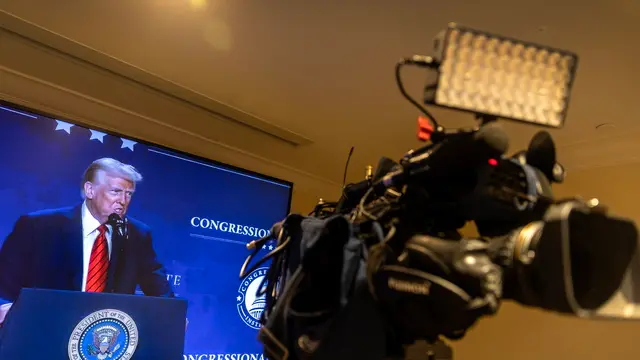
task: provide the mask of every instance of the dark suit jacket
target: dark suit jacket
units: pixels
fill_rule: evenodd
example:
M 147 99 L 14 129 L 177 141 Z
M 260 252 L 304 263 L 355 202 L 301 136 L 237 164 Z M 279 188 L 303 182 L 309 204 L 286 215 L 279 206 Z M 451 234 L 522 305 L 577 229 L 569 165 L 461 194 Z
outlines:
M 14 302 L 22 288 L 38 288 L 81 291 L 83 272 L 83 240 L 81 210 L 81 205 L 73 207 L 40 211 L 20 217 L 0 250 L 0 300 Z M 145 295 L 169 297 L 174 296 L 163 265 L 158 262 L 153 246 L 149 227 L 139 221 L 129 218 L 129 237 L 125 240 L 113 232 L 112 237 L 111 255 L 105 292 L 133 294 L 138 284 Z

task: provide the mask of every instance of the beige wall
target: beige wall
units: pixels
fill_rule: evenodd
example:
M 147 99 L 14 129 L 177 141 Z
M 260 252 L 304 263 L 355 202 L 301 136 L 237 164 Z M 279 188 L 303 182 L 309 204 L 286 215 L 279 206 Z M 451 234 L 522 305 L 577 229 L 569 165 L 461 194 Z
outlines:
M 586 170 L 574 173 L 569 172 L 566 182 L 556 189 L 556 195 L 561 196 L 569 196 L 573 194 L 579 194 L 585 198 L 598 198 L 604 205 L 609 205 L 610 211 L 619 215 L 631 218 L 640 224 L 640 163 L 624 165 Z
M 0 98 L 12 101 L 90 124 L 189 152 L 202 156 L 293 181 L 296 185 L 293 201 L 293 212 L 308 212 L 319 197 L 334 199 L 339 193 L 339 186 L 287 167 L 260 158 L 200 135 L 199 129 L 223 129 L 223 121 L 203 111 L 112 74 L 105 72 L 79 60 L 75 60 L 6 32 L 0 31 Z M 640 359 L 640 346 L 636 340 L 640 334 L 640 324 L 588 322 L 554 315 L 506 303 L 498 316 L 481 321 L 463 341 L 455 343 L 456 358 L 464 360 L 485 359 L 506 360 L 559 359 Z M 598 197 L 615 211 L 640 221 L 640 210 L 636 209 L 640 194 L 634 187 L 640 182 L 640 164 L 621 167 L 603 168 L 570 174 L 566 184 L 558 188 L 557 192 L 562 195 L 579 194 L 589 197 Z M 228 128 L 226 133 L 235 136 L 259 136 L 236 128 Z

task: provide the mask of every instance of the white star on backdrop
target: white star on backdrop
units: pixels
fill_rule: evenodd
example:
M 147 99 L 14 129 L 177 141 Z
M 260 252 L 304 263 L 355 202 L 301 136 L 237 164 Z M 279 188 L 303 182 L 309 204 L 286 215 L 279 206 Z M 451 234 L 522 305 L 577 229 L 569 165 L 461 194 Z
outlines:
M 71 132 L 71 127 L 75 125 L 74 124 L 68 123 L 60 120 L 56 120 L 56 126 L 55 130 L 62 130 L 68 133 L 69 135 Z
M 60 120 L 56 120 L 56 126 L 55 131 L 59 130 L 64 131 L 68 134 L 71 134 L 71 128 L 77 125 Z M 97 140 L 102 143 L 104 143 L 104 137 L 109 134 L 103 132 L 91 129 L 88 129 L 91 134 L 89 140 Z M 134 147 L 138 142 L 123 138 L 119 138 L 122 142 L 121 149 L 128 149 L 134 152 Z
M 134 149 L 134 145 L 138 144 L 137 143 L 133 141 L 127 139 L 121 138 L 122 142 L 122 144 L 121 148 L 129 148 L 132 152 Z
M 269 250 L 273 250 L 273 246 L 271 245 L 269 245 L 268 248 Z
M 237 296 L 237 301 L 240 301 L 241 299 L 241 297 L 239 296 Z
M 94 140 L 95 139 L 101 142 L 102 143 L 104 143 L 104 136 L 108 135 L 107 134 L 99 131 L 90 129 L 91 134 L 90 139 L 90 140 Z

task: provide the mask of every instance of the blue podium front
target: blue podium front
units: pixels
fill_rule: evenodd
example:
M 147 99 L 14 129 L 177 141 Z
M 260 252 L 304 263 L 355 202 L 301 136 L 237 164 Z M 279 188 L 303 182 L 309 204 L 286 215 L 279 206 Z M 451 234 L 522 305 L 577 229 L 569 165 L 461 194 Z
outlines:
M 149 297 L 145 296 L 36 289 L 23 289 L 7 316 L 4 325 L 0 330 L 0 359 L 40 360 L 45 359 L 97 360 L 181 360 L 183 352 L 187 304 L 184 299 Z

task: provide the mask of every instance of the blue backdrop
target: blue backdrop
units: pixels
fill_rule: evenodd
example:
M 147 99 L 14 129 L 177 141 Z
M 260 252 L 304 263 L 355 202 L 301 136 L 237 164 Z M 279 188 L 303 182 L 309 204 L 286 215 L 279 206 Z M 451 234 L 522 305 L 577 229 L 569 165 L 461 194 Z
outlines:
M 262 352 L 256 340 L 257 330 L 252 327 L 261 309 L 261 301 L 250 294 L 254 287 L 248 281 L 243 285 L 238 278 L 239 269 L 248 253 L 244 245 L 256 237 L 230 232 L 227 226 L 202 228 L 212 222 L 222 222 L 266 229 L 287 215 L 292 187 L 286 183 L 219 165 L 139 142 L 9 107 L 1 106 L 0 111 L 0 187 L 0 196 L 5 204 L 0 209 L 0 246 L 19 216 L 37 210 L 80 204 L 82 173 L 91 162 L 102 157 L 112 157 L 135 166 L 145 178 L 137 187 L 127 214 L 151 226 L 156 252 L 169 271 L 169 278 L 178 296 L 188 299 L 189 307 L 184 359 L 197 359 L 200 355 L 257 354 Z

